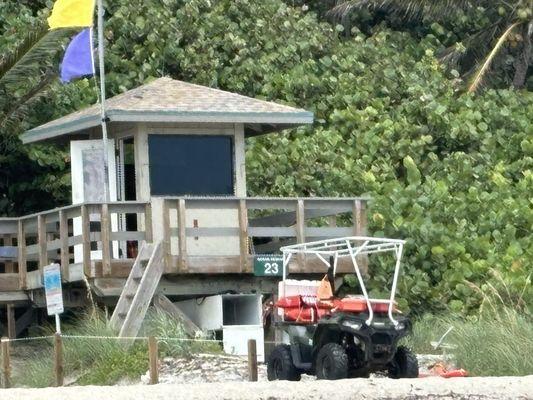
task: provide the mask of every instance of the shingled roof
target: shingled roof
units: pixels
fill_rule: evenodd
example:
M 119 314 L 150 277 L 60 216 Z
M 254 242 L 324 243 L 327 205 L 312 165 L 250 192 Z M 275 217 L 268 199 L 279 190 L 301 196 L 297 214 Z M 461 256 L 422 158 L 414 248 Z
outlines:
M 304 110 L 248 97 L 233 93 L 176 80 L 165 77 L 108 99 L 106 103 L 106 114 L 111 122 L 177 122 L 244 123 L 247 136 L 255 135 L 313 122 L 313 113 Z M 29 130 L 21 136 L 23 143 L 28 143 L 50 139 L 98 126 L 100 122 L 100 105 L 94 105 Z

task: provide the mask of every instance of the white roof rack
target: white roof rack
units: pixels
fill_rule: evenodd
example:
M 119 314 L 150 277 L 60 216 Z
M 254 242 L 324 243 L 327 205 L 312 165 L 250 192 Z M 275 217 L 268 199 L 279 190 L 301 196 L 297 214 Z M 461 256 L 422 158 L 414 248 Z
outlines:
M 388 317 L 395 326 L 399 323 L 393 318 L 392 312 L 394 305 L 394 301 L 400 267 L 400 262 L 405 241 L 399 239 L 379 238 L 360 236 L 351 236 L 310 242 L 281 247 L 280 249 L 283 254 L 283 280 L 285 281 L 287 275 L 289 262 L 294 254 L 304 254 L 315 255 L 329 268 L 331 263 L 326 258 L 333 258 L 333 273 L 336 274 L 337 263 L 339 258 L 350 257 L 362 291 L 368 307 L 369 316 L 366 322 L 367 326 L 371 324 L 373 319 L 373 312 L 370 298 L 369 298 L 356 258 L 357 256 L 388 252 L 392 252 L 395 256 L 396 260 L 390 298 L 382 301 L 389 304 L 388 313 Z

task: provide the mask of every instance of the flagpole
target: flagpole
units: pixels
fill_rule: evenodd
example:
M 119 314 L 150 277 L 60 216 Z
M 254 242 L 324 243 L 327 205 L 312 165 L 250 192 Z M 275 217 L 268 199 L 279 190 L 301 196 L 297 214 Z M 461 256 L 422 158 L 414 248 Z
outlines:
M 98 0 L 97 4 L 98 20 L 98 44 L 100 87 L 101 122 L 104 157 L 104 173 L 105 181 L 104 190 L 106 203 L 110 202 L 109 171 L 109 163 L 108 144 L 106 107 L 105 86 L 104 48 L 104 15 L 103 0 Z

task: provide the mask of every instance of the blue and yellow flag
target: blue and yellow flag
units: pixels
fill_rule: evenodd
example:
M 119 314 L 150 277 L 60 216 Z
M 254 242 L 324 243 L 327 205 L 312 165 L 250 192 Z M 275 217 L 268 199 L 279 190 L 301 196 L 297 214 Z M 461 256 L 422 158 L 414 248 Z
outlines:
M 51 15 L 48 19 L 50 29 L 77 27 L 89 27 L 93 25 L 93 18 L 95 2 L 94 0 L 57 0 L 54 5 Z

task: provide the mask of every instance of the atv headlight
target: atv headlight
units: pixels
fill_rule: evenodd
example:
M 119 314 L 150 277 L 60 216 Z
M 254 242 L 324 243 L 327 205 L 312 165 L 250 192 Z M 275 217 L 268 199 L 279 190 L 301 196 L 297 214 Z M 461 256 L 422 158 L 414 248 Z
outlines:
M 397 325 L 396 323 L 395 329 L 399 331 L 400 330 L 404 330 L 405 328 L 405 324 L 403 323 L 398 323 Z
M 362 326 L 362 323 L 359 322 L 345 321 L 341 324 L 344 326 L 353 330 L 360 330 Z

